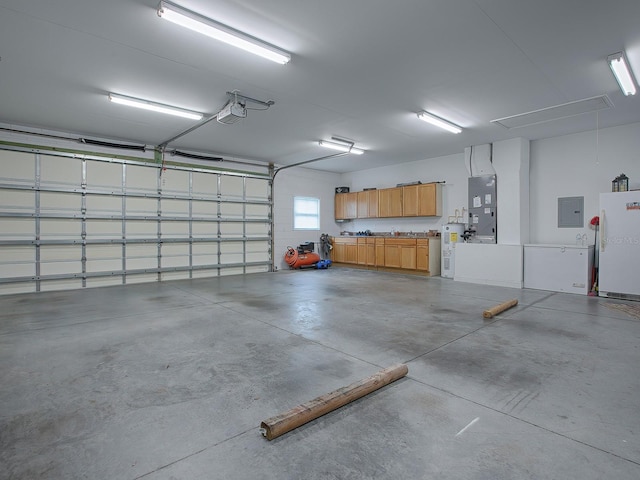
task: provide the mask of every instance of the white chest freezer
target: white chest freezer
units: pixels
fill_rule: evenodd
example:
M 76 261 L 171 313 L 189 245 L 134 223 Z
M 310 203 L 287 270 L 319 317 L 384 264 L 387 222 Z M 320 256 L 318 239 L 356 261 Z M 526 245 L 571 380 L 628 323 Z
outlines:
M 549 244 L 530 244 L 524 246 L 524 287 L 527 288 L 581 294 L 588 294 L 592 285 L 592 272 L 594 249 L 594 245 L 586 246 L 556 245 Z

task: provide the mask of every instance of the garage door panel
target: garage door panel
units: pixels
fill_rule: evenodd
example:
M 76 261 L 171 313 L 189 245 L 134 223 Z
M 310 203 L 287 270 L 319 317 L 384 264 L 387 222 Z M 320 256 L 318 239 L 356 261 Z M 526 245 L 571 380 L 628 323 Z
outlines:
M 229 203 L 227 204 L 221 204 L 221 214 L 223 218 L 242 218 L 243 212 L 243 204 Z
M 226 242 L 221 244 L 220 248 L 221 254 L 221 264 L 232 264 L 241 263 L 244 261 L 244 257 L 243 246 L 242 242 Z
M 82 181 L 82 163 L 81 159 L 50 156 L 46 155 L 42 155 L 40 165 L 40 177 L 41 185 L 46 186 L 68 186 L 75 188 L 81 185 Z
M 103 162 L 87 162 L 87 171 L 86 176 L 88 188 L 94 188 L 99 189 L 121 191 L 122 189 L 122 185 L 123 165 L 119 164 L 114 164 Z
M 214 174 L 210 174 L 198 172 L 193 172 L 193 196 L 202 196 L 215 197 L 218 193 L 218 175 Z
M 171 245 L 163 245 L 162 252 L 162 263 L 163 267 L 189 267 L 189 250 L 188 245 L 177 245 L 173 244 Z
M 109 286 L 120 285 L 123 283 L 121 275 L 113 275 L 115 276 L 101 277 L 91 277 L 86 279 L 86 288 L 93 288 Z
M 247 218 L 260 218 L 267 219 L 269 216 L 269 205 L 263 205 L 247 204 L 246 207 L 246 214 Z
M 178 170 L 168 169 L 162 172 L 161 187 L 164 194 L 183 194 L 189 192 L 189 172 L 182 171 Z
M 122 221 L 100 220 L 86 220 L 86 234 L 88 240 L 93 240 L 118 239 L 122 238 Z
M 0 240 L 11 243 L 0 248 L 0 278 L 18 278 L 22 281 L 8 287 L 0 284 L 0 292 L 54 290 L 155 281 L 159 278 L 157 269 L 180 269 L 159 273 L 162 279 L 205 277 L 250 271 L 246 267 L 232 268 L 223 265 L 264 262 L 256 271 L 269 270 L 269 241 L 250 241 L 252 237 L 269 238 L 270 222 L 251 223 L 244 220 L 269 218 L 270 205 L 254 205 L 246 201 L 268 201 L 271 188 L 268 179 L 246 177 L 242 175 L 169 168 L 159 177 L 160 170 L 156 164 L 142 165 L 116 159 L 94 159 L 16 152 L 0 151 L 0 183 L 10 184 L 12 188 L 0 188 Z M 36 188 L 38 171 L 41 189 Z M 132 274 L 141 270 L 149 270 L 149 273 Z M 210 238 L 214 241 L 204 243 L 199 240 Z M 54 280 L 47 276 L 68 277 Z M 37 234 L 42 243 L 35 243 Z
M 80 246 L 72 245 L 47 245 L 40 248 L 40 274 L 44 276 L 49 275 L 78 274 L 82 274 L 82 251 Z
M 122 269 L 122 245 L 86 245 L 86 268 L 87 272 L 95 272 L 118 271 Z
M 246 235 L 249 237 L 261 236 L 259 237 L 267 236 L 270 228 L 268 224 L 254 223 L 247 223 L 246 226 Z
M 59 240 L 63 239 L 72 240 L 78 240 L 81 235 L 81 221 L 77 219 L 41 219 L 40 224 L 40 236 L 42 240 Z
M 157 222 L 151 221 L 127 221 L 125 225 L 126 233 L 127 238 L 140 239 L 157 239 Z
M 156 198 L 127 197 L 126 202 L 126 215 L 136 215 L 153 216 L 157 215 L 158 209 L 158 202 Z
M 169 221 L 171 222 L 162 222 L 162 234 L 163 238 L 189 238 L 189 222 Z
M 20 261 L 13 261 L 9 262 L 1 261 L 0 264 L 0 278 L 15 278 L 19 277 L 32 276 L 36 275 L 35 266 L 32 258 L 28 260 Z
M 50 280 L 45 282 L 41 282 L 40 291 L 57 291 L 78 289 L 82 288 L 82 281 L 79 277 L 74 279 Z
M 217 217 L 218 213 L 216 204 L 211 202 L 199 201 L 192 201 L 192 213 L 194 217 L 215 218 Z
M 42 213 L 57 213 L 78 214 L 81 210 L 81 197 L 76 193 L 40 192 L 40 208 Z
M 128 275 L 126 278 L 126 283 L 129 284 L 147 283 L 152 282 L 156 282 L 158 277 L 157 278 L 157 274 L 153 273 L 154 274 L 146 274 Z
M 221 223 L 221 235 L 223 238 L 243 236 L 243 223 Z
M 205 238 L 209 237 L 213 238 L 217 237 L 218 227 L 217 223 L 194 222 L 192 226 L 193 236 L 199 238 Z
M 189 213 L 189 200 L 167 200 L 163 199 L 161 203 L 161 209 L 163 216 L 167 216 L 171 217 L 180 216 L 188 217 Z
M 126 174 L 126 185 L 127 191 L 136 193 L 153 192 L 157 192 L 158 186 L 158 178 L 159 170 L 158 168 L 129 165 L 128 164 Z
M 244 182 L 242 177 L 230 176 L 222 176 L 221 181 L 220 192 L 223 197 L 233 197 L 242 198 L 244 191 Z
M 34 220 L 29 218 L 16 218 L 6 217 L 4 218 L 0 218 L 0 239 L 5 240 L 12 240 L 16 241 L 25 240 L 35 240 L 35 234 L 36 226 Z
M 89 212 L 93 215 L 112 215 L 120 218 L 122 214 L 122 196 L 97 195 L 87 194 L 86 197 L 86 206 L 87 212 Z
M 33 184 L 35 180 L 36 164 L 34 154 L 20 152 L 2 151 L 0 154 L 0 178 L 4 180 L 9 180 L 19 184 Z
M 247 200 L 267 200 L 269 196 L 269 184 L 268 180 L 263 179 L 251 178 L 247 178 L 246 182 Z
M 30 191 L 10 190 L 5 190 L 1 192 L 2 197 L 1 202 L 3 210 L 9 213 L 33 213 L 35 206 L 35 197 L 34 193 Z

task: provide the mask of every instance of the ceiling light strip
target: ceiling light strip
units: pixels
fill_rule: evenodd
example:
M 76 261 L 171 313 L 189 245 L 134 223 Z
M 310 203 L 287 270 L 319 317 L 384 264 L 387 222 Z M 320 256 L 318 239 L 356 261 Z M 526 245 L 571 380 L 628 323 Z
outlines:
M 200 120 L 205 116 L 201 113 L 187 110 L 176 107 L 170 106 L 132 97 L 125 96 L 109 92 L 108 97 L 111 102 L 136 108 L 157 112 L 194 120 Z
M 353 144 L 331 142 L 323 140 L 319 140 L 318 144 L 323 147 L 343 152 L 359 155 L 363 154 L 364 150 L 354 147 Z
M 613 74 L 617 81 L 620 88 L 625 96 L 635 95 L 636 89 L 634 78 L 627 59 L 623 51 L 606 57 Z
M 455 134 L 458 134 L 462 132 L 462 128 L 450 122 L 428 112 L 422 111 L 417 114 L 418 118 L 423 121 Z
M 225 25 L 168 1 L 161 1 L 158 7 L 157 12 L 158 16 L 179 25 L 197 32 L 267 59 L 280 64 L 287 64 L 291 59 L 291 55 L 287 52 L 276 47 L 270 44 Z

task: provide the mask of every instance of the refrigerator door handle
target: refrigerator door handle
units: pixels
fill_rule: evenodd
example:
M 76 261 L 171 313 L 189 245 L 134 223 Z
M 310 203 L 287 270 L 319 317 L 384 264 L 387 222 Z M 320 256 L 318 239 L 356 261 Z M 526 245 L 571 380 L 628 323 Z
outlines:
M 600 225 L 600 251 L 603 252 L 605 251 L 605 244 L 606 246 L 605 237 L 606 237 L 605 232 L 605 211 L 606 210 L 602 209 L 599 221 Z

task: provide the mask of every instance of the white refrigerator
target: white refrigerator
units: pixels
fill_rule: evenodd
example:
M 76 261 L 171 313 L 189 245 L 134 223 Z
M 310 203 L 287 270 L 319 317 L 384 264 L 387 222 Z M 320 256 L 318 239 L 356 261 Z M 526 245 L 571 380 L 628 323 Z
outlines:
M 598 281 L 599 295 L 604 296 L 640 300 L 640 191 L 605 193 L 600 194 L 599 269 L 599 277 Z

